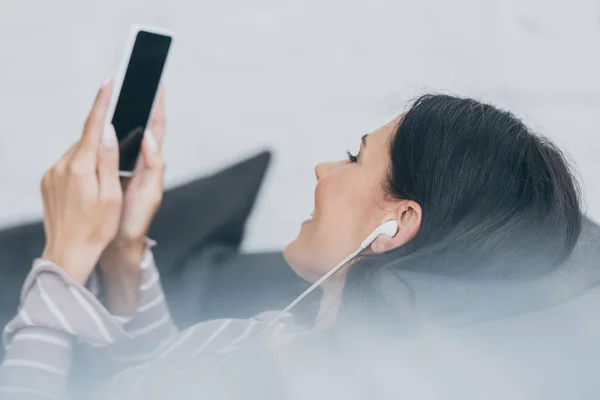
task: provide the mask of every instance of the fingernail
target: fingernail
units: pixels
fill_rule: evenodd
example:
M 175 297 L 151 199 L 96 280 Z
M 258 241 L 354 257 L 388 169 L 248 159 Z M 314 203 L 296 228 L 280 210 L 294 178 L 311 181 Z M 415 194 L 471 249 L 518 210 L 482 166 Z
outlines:
M 102 81 L 102 85 L 101 87 L 103 88 L 111 81 L 112 77 L 112 75 L 108 74 L 106 75 L 105 75 Z
M 156 152 L 158 148 L 158 146 L 155 138 L 153 134 L 150 129 L 146 129 L 144 136 L 145 140 L 146 140 L 149 147 L 152 152 Z
M 107 123 L 104 128 L 103 134 L 102 137 L 102 146 L 106 148 L 116 148 L 118 144 L 118 142 L 116 134 L 114 127 L 111 123 Z

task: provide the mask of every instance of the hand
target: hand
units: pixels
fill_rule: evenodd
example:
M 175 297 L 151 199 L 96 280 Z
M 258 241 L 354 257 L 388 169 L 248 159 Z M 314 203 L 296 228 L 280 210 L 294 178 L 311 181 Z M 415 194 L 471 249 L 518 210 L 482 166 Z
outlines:
M 122 191 L 119 181 L 118 168 L 119 160 L 117 139 L 113 127 L 105 128 L 104 124 L 112 90 L 112 82 L 99 91 L 91 111 L 85 123 L 81 140 L 70 148 L 53 167 L 46 172 L 41 183 L 44 213 L 44 224 L 46 243 L 42 257 L 60 266 L 78 282 L 84 284 L 95 266 L 101 253 L 116 234 L 120 217 L 122 200 Z
M 116 236 L 101 256 L 100 267 L 105 272 L 114 268 L 121 271 L 125 268 L 131 268 L 135 270 L 139 267 L 145 246 L 146 236 L 151 222 L 162 200 L 165 164 L 162 158 L 161 151 L 166 128 L 166 122 L 164 102 L 164 92 L 160 90 L 157 97 L 155 111 L 148 130 L 145 134 L 142 144 L 142 150 L 132 177 L 122 180 L 122 184 L 124 196 L 123 200 L 121 218 Z
M 162 200 L 164 171 L 165 167 L 161 154 L 161 150 L 165 132 L 165 120 L 164 95 L 162 89 L 158 95 L 154 114 L 149 129 L 145 134 L 142 144 L 142 151 L 135 168 L 133 177 L 122 180 L 124 196 L 121 215 L 116 236 L 102 254 L 100 258 L 100 269 L 102 273 L 106 298 L 106 305 L 111 312 L 121 315 L 135 315 L 138 298 L 138 289 L 140 281 L 140 268 L 146 244 L 146 235 L 151 222 Z

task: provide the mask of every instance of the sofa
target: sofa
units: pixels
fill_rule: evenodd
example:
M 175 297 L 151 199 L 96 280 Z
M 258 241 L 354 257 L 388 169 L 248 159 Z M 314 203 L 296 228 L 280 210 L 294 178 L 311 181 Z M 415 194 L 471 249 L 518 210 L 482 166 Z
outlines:
M 401 277 L 412 289 L 416 308 L 426 323 L 452 333 L 456 346 L 467 346 L 511 378 L 527 399 L 593 399 L 600 393 L 600 381 L 595 377 L 600 369 L 600 242 L 600 226 L 585 217 L 581 236 L 572 256 L 552 273 L 539 279 L 518 281 L 467 280 L 405 271 Z M 176 324 L 182 329 L 200 321 L 222 317 L 245 318 L 267 310 L 281 309 L 309 286 L 296 276 L 286 264 L 280 252 L 241 253 L 239 247 L 244 235 L 246 221 L 251 212 L 271 158 L 270 152 L 265 151 L 207 177 L 202 177 L 166 191 L 163 203 L 150 229 L 150 236 L 158 242 L 155 256 L 167 298 Z M 44 246 L 43 227 L 40 220 L 3 229 L 0 233 L 0 324 L 4 325 L 16 313 L 20 288 L 34 258 L 39 256 Z M 452 352 L 445 375 L 456 376 L 455 385 L 440 398 L 492 398 L 489 385 L 476 382 L 454 367 L 460 356 Z M 295 310 L 301 322 L 309 324 L 316 314 L 321 294 L 316 291 Z M 435 361 L 439 368 L 443 361 Z

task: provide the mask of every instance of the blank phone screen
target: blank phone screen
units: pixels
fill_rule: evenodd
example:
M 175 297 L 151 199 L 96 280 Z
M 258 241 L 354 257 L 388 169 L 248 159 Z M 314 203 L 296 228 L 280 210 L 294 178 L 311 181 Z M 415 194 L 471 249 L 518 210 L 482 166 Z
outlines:
M 171 43 L 172 37 L 144 31 L 140 31 L 137 35 L 123 81 L 113 116 L 112 123 L 114 127 L 119 141 L 120 159 L 120 171 L 133 171 L 140 151 L 143 135 L 147 125 Z

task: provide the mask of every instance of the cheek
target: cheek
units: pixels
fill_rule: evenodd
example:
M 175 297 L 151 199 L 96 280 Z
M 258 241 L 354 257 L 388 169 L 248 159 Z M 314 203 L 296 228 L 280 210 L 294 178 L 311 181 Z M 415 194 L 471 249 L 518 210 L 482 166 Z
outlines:
M 315 215 L 319 217 L 319 221 L 323 228 L 327 228 L 333 230 L 354 230 L 353 226 L 361 219 L 364 208 L 364 193 L 361 193 L 360 181 L 357 176 L 352 177 L 349 173 L 338 173 L 319 182 L 315 191 Z
M 284 250 L 284 256 L 294 271 L 304 279 L 314 282 L 340 261 L 354 251 L 367 236 L 376 222 L 379 208 L 376 203 L 372 177 L 364 176 L 366 172 L 351 166 L 338 170 L 319 180 L 315 192 L 315 204 L 314 217 L 310 222 L 303 224 L 299 236 Z
M 359 177 L 355 174 L 343 173 L 339 172 L 326 177 L 319 182 L 315 191 L 315 215 L 312 221 L 303 225 L 301 233 L 299 237 L 302 241 L 304 249 L 307 253 L 307 262 L 321 274 L 352 252 L 361 243 L 369 209 L 368 195 L 361 186 Z

